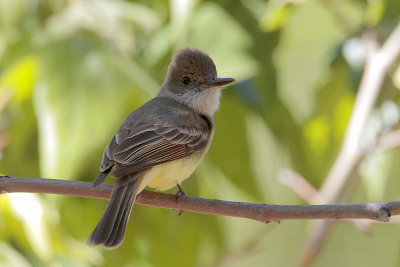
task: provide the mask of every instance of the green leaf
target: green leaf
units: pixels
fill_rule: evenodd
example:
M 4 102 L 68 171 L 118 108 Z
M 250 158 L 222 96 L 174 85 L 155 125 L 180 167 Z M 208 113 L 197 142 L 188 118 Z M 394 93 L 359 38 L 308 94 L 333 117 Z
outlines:
M 32 56 L 25 56 L 17 61 L 8 68 L 7 68 L 5 73 L 1 76 L 0 81 L 0 94 L 4 94 L 8 91 L 12 92 L 13 96 L 18 103 L 21 103 L 26 100 L 31 98 L 33 86 L 36 81 L 37 77 L 38 67 L 38 62 L 36 57 Z M 23 77 L 23 79 L 20 78 Z
M 363 160 L 361 164 L 359 169 L 362 179 L 362 183 L 366 191 L 367 195 L 368 202 L 379 202 L 383 200 L 386 189 L 386 185 L 389 178 L 390 169 L 391 163 L 391 158 L 389 153 L 381 152 L 377 151 L 370 154 Z
M 209 152 L 210 156 L 214 162 L 237 187 L 256 198 L 261 198 L 261 194 L 251 170 L 250 161 L 249 148 L 247 144 L 244 140 L 247 140 L 247 119 L 252 113 L 249 108 L 235 98 L 226 96 L 222 100 L 222 108 L 216 113 L 215 118 L 216 130 L 213 142 Z
M 126 105 L 137 106 L 142 102 L 139 92 L 129 88 L 129 82 L 108 59 L 108 52 L 97 49 L 95 42 L 82 36 L 73 41 L 68 41 L 47 46 L 40 56 L 41 64 L 41 73 L 40 80 L 35 90 L 35 108 L 39 124 L 39 144 L 41 172 L 44 177 L 75 178 L 80 169 L 86 167 L 88 156 L 97 151 L 99 165 L 102 152 L 98 151 L 99 147 L 105 147 L 108 142 L 118 129 L 126 115 Z M 130 103 L 120 101 L 127 98 L 131 99 Z M 93 166 L 94 170 L 99 166 Z M 130 111 L 134 108 L 130 107 Z
M 274 31 L 282 27 L 288 20 L 290 16 L 291 12 L 291 8 L 292 8 L 290 4 L 284 2 L 274 1 L 270 1 L 267 5 L 267 9 L 265 15 L 261 18 L 260 23 L 262 30 L 269 32 Z
M 386 1 L 382 0 L 370 0 L 366 2 L 368 2 L 367 9 L 365 15 L 365 20 L 367 25 L 371 27 L 372 27 L 378 24 L 382 17 L 384 13 L 386 6 Z
M 279 93 L 280 96 L 290 110 L 296 120 L 300 122 L 309 117 L 313 110 L 315 103 L 314 96 L 321 84 L 325 83 L 329 73 L 329 65 L 332 59 L 332 52 L 336 46 L 338 46 L 345 36 L 343 32 L 325 8 L 318 3 L 313 1 L 295 8 L 287 24 L 282 30 L 280 43 L 275 54 L 275 63 L 277 70 Z
M 251 46 L 251 37 L 223 8 L 212 2 L 207 2 L 199 7 L 194 14 L 190 27 L 190 37 L 189 46 L 200 48 L 210 54 L 216 64 L 219 76 L 233 77 L 239 81 L 251 78 L 257 73 L 258 67 L 257 62 L 250 56 L 246 50 Z

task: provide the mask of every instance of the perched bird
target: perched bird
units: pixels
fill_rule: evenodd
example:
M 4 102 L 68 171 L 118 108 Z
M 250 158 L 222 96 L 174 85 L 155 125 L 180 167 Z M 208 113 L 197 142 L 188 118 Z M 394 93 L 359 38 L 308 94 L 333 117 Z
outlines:
M 235 81 L 233 78 L 217 78 L 217 72 L 213 60 L 203 51 L 193 48 L 185 48 L 177 52 L 169 66 L 166 78 L 157 96 L 146 103 L 136 110 L 130 113 L 105 149 L 100 168 L 100 174 L 94 183 L 94 187 L 101 185 L 113 169 L 112 176 L 117 179 L 111 197 L 104 213 L 87 241 L 90 246 L 102 245 L 110 249 L 118 247 L 123 242 L 127 224 L 136 196 L 147 186 L 160 190 L 167 190 L 177 185 L 182 193 L 180 184 L 193 173 L 210 146 L 215 128 L 212 116 L 219 106 L 221 93 L 219 88 Z

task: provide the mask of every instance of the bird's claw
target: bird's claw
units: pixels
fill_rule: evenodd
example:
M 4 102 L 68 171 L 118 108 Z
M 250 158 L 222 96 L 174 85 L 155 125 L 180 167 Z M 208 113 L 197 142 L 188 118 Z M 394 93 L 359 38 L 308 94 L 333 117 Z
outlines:
M 178 189 L 177 194 L 177 198 L 181 196 L 185 196 L 186 195 L 183 189 L 182 188 L 178 183 L 177 185 Z
M 178 203 L 178 198 L 186 195 L 184 191 L 180 185 L 178 184 L 177 183 L 178 192 L 177 190 L 176 197 L 176 203 Z M 183 210 L 180 210 L 178 216 L 181 216 L 183 212 Z

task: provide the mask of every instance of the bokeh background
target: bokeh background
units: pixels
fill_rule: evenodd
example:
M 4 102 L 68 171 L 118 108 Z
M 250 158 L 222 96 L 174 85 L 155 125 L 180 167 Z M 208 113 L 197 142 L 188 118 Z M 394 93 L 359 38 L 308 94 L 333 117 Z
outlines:
M 155 95 L 163 81 L 171 57 L 178 49 L 188 46 L 203 49 L 214 59 L 220 76 L 237 78 L 237 83 L 223 91 L 222 105 L 215 115 L 216 131 L 212 147 L 194 175 L 182 185 L 188 195 L 228 200 L 280 204 L 303 204 L 308 203 L 282 182 L 291 170 L 302 176 L 314 187 L 321 187 L 339 151 L 352 110 L 363 69 L 365 48 L 360 36 L 368 29 L 376 35 L 379 42 L 386 39 L 399 21 L 400 0 L 310 0 L 174 1 L 50 0 L 0 0 L 0 173 L 17 176 L 93 181 L 97 175 L 103 149 L 128 114 Z M 135 205 L 124 244 L 115 251 L 87 247 L 85 241 L 105 208 L 107 201 L 55 195 L 11 194 L 0 196 L 0 266 L 295 266 L 300 260 L 311 225 L 306 221 L 286 221 L 264 224 L 243 219 L 188 213 L 178 217 L 179 212 Z M 314 266 L 400 266 L 400 229 L 398 224 L 371 224 L 361 230 L 352 223 L 343 221 L 334 226 L 314 262 Z M 399 149 L 386 151 L 372 151 L 360 164 L 350 193 L 344 202 L 355 203 L 400 200 Z M 368 126 L 377 136 L 396 129 L 399 119 L 400 67 L 397 60 L 386 78 Z

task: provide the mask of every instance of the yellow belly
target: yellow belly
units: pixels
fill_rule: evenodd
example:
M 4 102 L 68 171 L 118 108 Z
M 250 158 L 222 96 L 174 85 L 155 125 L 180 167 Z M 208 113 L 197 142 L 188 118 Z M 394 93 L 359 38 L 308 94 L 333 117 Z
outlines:
M 204 154 L 205 153 L 197 153 L 187 157 L 169 162 L 158 165 L 151 168 L 144 176 L 139 188 L 138 192 L 140 192 L 147 186 L 157 189 L 162 191 L 167 190 L 175 186 L 182 183 L 182 181 L 189 177 L 198 166 Z

